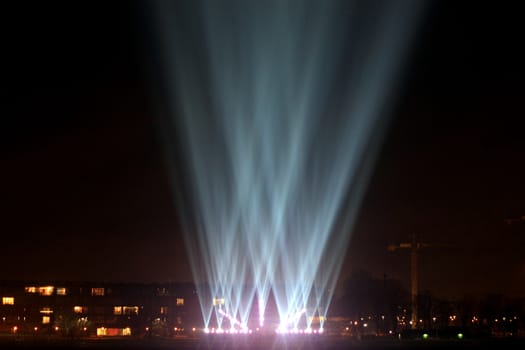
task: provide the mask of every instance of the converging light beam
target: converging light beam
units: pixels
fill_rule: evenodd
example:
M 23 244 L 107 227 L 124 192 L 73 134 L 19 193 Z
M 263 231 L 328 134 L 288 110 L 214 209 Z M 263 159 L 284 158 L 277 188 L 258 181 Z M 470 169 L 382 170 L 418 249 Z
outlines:
M 243 329 L 251 322 L 259 327 L 267 326 L 284 332 L 302 327 L 311 331 L 311 320 L 315 316 L 324 321 L 377 149 L 381 143 L 395 89 L 420 12 L 421 1 L 207 1 L 154 2 L 153 10 L 161 60 L 163 94 L 166 98 L 170 118 L 165 127 L 166 147 L 175 154 L 173 138 L 181 145 L 189 199 L 178 203 L 186 221 L 186 240 L 194 276 L 198 284 L 204 327 L 221 329 L 225 317 Z M 271 322 L 267 310 L 270 300 L 274 302 L 278 317 Z

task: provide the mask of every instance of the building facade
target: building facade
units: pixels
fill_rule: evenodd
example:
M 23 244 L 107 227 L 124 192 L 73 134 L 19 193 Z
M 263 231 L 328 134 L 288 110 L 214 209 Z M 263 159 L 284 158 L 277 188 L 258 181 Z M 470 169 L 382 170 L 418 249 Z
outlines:
M 0 307 L 0 332 L 26 334 L 30 333 L 45 334 L 60 334 L 73 337 L 78 336 L 137 336 L 158 335 L 167 336 L 187 333 L 201 326 L 198 298 L 194 285 L 190 283 L 172 283 L 150 284 L 82 282 L 0 282 L 0 296 L 2 300 Z

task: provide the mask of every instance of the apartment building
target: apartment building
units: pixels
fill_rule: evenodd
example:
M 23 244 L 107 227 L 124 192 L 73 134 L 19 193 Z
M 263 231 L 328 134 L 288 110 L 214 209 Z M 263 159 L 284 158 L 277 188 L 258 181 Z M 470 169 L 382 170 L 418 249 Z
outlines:
M 149 334 L 172 335 L 189 331 L 199 326 L 202 318 L 199 311 L 197 292 L 191 283 L 153 283 L 149 284 L 92 282 L 29 282 L 5 281 L 0 283 L 0 333 L 17 333 L 60 334 L 74 336 L 144 336 Z

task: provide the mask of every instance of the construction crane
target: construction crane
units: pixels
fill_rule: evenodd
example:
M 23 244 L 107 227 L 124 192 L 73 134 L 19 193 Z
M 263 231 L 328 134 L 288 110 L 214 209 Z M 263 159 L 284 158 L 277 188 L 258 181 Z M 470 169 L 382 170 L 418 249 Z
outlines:
M 425 248 L 430 246 L 430 244 L 416 241 L 416 234 L 413 234 L 411 242 L 402 243 L 396 244 L 392 244 L 388 246 L 388 250 L 392 252 L 401 249 L 409 249 L 410 251 L 411 284 L 411 328 L 414 329 L 416 328 L 418 321 L 417 303 L 418 287 L 418 253 L 420 249 Z

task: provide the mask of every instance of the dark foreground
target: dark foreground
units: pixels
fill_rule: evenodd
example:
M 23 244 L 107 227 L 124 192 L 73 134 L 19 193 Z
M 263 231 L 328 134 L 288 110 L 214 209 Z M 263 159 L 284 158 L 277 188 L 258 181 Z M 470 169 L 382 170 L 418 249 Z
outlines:
M 499 338 L 477 339 L 447 340 L 430 339 L 424 340 L 400 340 L 392 338 L 384 339 L 380 338 L 376 339 L 359 340 L 344 338 L 320 337 L 313 338 L 273 337 L 239 337 L 206 337 L 199 339 L 110 339 L 106 338 L 102 339 L 97 338 L 76 340 L 52 339 L 46 339 L 0 338 L 0 349 L 8 349 L 12 348 L 23 349 L 132 349 L 140 350 L 145 349 L 163 349 L 184 350 L 197 349 L 246 350 L 250 349 L 297 350 L 309 350 L 319 349 L 334 350 L 353 349 L 357 350 L 394 349 L 491 349 L 525 349 L 525 338 Z

